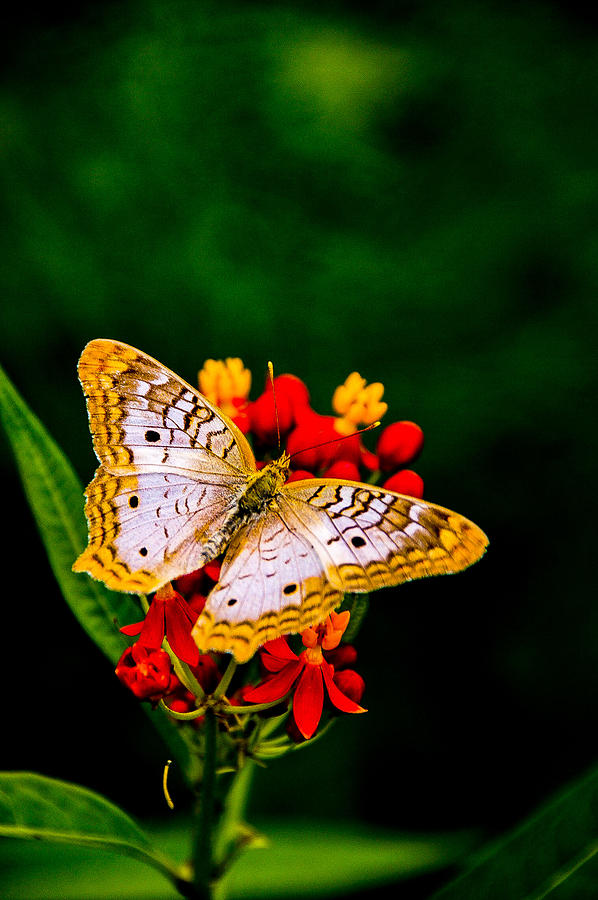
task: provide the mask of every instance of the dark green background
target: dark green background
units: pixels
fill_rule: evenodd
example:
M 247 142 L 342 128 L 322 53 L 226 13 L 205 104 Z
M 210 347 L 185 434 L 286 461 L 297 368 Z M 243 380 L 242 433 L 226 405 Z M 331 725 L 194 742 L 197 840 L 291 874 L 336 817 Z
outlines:
M 254 811 L 354 818 L 407 830 L 477 826 L 492 834 L 509 826 L 598 756 L 595 700 L 598 687 L 598 608 L 595 587 L 596 305 L 598 293 L 598 32 L 575 6 L 541 3 L 310 4 L 187 3 L 162 1 L 46 11 L 5 31 L 0 103 L 2 363 L 87 482 L 95 466 L 75 367 L 83 345 L 95 336 L 122 339 L 148 352 L 192 382 L 205 358 L 240 355 L 253 371 L 257 395 L 267 360 L 307 381 L 317 410 L 329 413 L 332 390 L 353 369 L 386 385 L 388 420 L 413 418 L 425 429 L 426 447 L 417 468 L 426 481 L 426 497 L 465 513 L 486 529 L 492 544 L 484 562 L 463 575 L 377 593 L 359 640 L 368 716 L 346 718 L 324 742 L 260 773 L 254 796 Z M 4 442 L 0 445 L 6 532 L 3 568 L 5 734 L 0 766 L 31 769 L 93 786 L 138 815 L 160 815 L 163 752 L 110 668 L 74 623 L 53 582 Z

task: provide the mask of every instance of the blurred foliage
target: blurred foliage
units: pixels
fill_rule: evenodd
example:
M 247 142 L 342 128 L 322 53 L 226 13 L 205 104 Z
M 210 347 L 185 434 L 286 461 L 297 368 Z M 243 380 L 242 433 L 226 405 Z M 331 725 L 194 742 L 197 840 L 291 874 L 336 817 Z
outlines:
M 316 409 L 327 413 L 333 389 L 353 369 L 386 385 L 389 419 L 411 418 L 423 426 L 428 444 L 418 468 L 427 483 L 426 496 L 474 518 L 492 539 L 486 561 L 459 577 L 419 583 L 375 596 L 358 642 L 369 716 L 341 723 L 309 753 L 282 760 L 259 778 L 253 804 L 263 812 L 351 815 L 399 828 L 446 828 L 480 825 L 495 833 L 595 759 L 598 609 L 594 601 L 592 527 L 585 520 L 594 467 L 598 256 L 597 30 L 576 5 L 437 2 L 362 5 L 144 2 L 99 4 L 5 34 L 4 74 L 0 88 L 0 251 L 2 287 L 1 354 L 7 372 L 87 481 L 95 467 L 74 366 L 85 341 L 102 336 L 129 341 L 191 380 L 206 357 L 242 355 L 260 391 L 266 360 L 307 380 Z M 10 522 L 5 629 L 15 640 L 13 722 L 1 766 L 33 769 L 90 785 L 135 812 L 161 813 L 161 750 L 151 742 L 143 719 L 65 609 L 27 512 L 8 451 L 1 445 L 6 514 Z M 305 766 L 312 772 L 313 792 L 304 790 Z M 40 705 L 40 672 L 49 686 Z
M 268 846 L 243 853 L 226 878 L 227 896 L 234 900 L 249 900 L 282 897 L 292 900 L 307 897 L 337 896 L 338 889 L 366 890 L 366 886 L 376 885 L 383 892 L 385 885 L 445 867 L 471 847 L 472 835 L 465 833 L 450 834 L 404 835 L 383 829 L 357 828 L 332 820 L 317 822 L 301 819 L 295 822 L 272 820 L 260 821 L 259 826 Z M 11 840 L 0 843 L 0 865 L 4 870 L 3 889 L 6 900 L 115 900 L 173 900 L 179 895 L 161 873 L 133 858 L 128 858 L 109 850 L 98 853 L 83 847 L 68 847 Z M 185 863 L 189 824 L 179 820 L 173 828 L 150 823 L 147 828 L 155 845 L 179 864 Z

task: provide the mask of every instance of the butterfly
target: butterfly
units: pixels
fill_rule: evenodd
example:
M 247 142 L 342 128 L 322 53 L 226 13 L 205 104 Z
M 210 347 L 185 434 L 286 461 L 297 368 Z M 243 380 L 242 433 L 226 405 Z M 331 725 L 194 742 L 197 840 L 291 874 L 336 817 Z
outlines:
M 141 351 L 115 340 L 91 340 L 80 357 L 78 372 L 86 399 L 94 448 L 100 464 L 85 493 L 89 544 L 73 565 L 73 571 L 86 572 L 116 591 L 148 593 L 224 554 L 220 575 L 191 633 L 201 650 L 230 651 L 239 662 L 247 661 L 261 644 L 281 635 L 302 630 L 323 620 L 342 600 L 345 592 L 366 592 L 429 575 L 458 572 L 481 558 L 489 541 L 475 523 L 440 506 L 367 484 L 322 477 L 286 483 L 290 460 L 286 452 L 258 471 L 250 444 L 238 427 L 217 407 L 169 369 Z

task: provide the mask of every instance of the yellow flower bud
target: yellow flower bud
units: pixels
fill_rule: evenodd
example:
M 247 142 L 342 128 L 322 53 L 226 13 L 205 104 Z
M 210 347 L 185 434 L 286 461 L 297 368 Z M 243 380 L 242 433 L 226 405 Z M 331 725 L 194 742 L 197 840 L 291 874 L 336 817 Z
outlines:
M 207 359 L 198 375 L 199 386 L 200 390 L 208 400 L 220 408 L 226 415 L 233 416 L 238 410 L 232 403 L 233 399 L 244 399 L 248 397 L 251 385 L 251 372 L 245 368 L 240 358 L 227 358 L 225 361 L 221 360 Z
M 348 434 L 357 431 L 360 425 L 367 426 L 379 420 L 387 410 L 387 404 L 381 401 L 384 391 L 383 383 L 377 382 L 368 385 L 365 379 L 360 376 L 356 371 L 348 376 L 343 385 L 338 386 L 334 392 L 332 404 L 334 409 L 341 417 L 335 424 L 335 429 L 341 433 Z

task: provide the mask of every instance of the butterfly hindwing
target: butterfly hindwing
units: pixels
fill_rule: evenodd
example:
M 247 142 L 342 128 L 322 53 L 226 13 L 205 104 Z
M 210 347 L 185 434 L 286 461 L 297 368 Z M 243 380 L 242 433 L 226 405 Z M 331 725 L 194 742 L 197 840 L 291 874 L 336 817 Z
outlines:
M 165 583 L 210 561 L 215 554 L 206 551 L 205 545 L 223 524 L 236 493 L 230 484 L 201 482 L 180 472 L 146 472 L 112 475 L 100 467 L 86 491 L 86 512 L 89 528 L 89 544 L 74 565 L 74 571 L 85 571 L 115 590 L 145 593 L 155 590 Z
M 275 506 L 266 510 L 249 525 L 242 527 L 231 541 L 222 566 L 219 583 L 210 593 L 204 610 L 194 628 L 193 635 L 199 647 L 232 651 L 240 663 L 249 658 L 261 644 L 283 634 L 300 631 L 321 620 L 342 601 L 343 593 L 326 578 L 321 558 L 309 535 L 293 528 L 286 520 L 282 511 Z
M 329 611 L 339 605 L 345 592 L 364 592 L 430 575 L 461 571 L 481 556 L 488 540 L 478 527 L 460 515 L 433 504 L 362 484 L 331 479 L 310 479 L 285 485 L 270 508 L 238 532 L 232 540 L 224 560 L 219 584 L 213 589 L 193 632 L 199 647 L 232 651 L 239 661 L 249 658 L 261 643 L 292 631 L 299 631 L 323 619 Z

